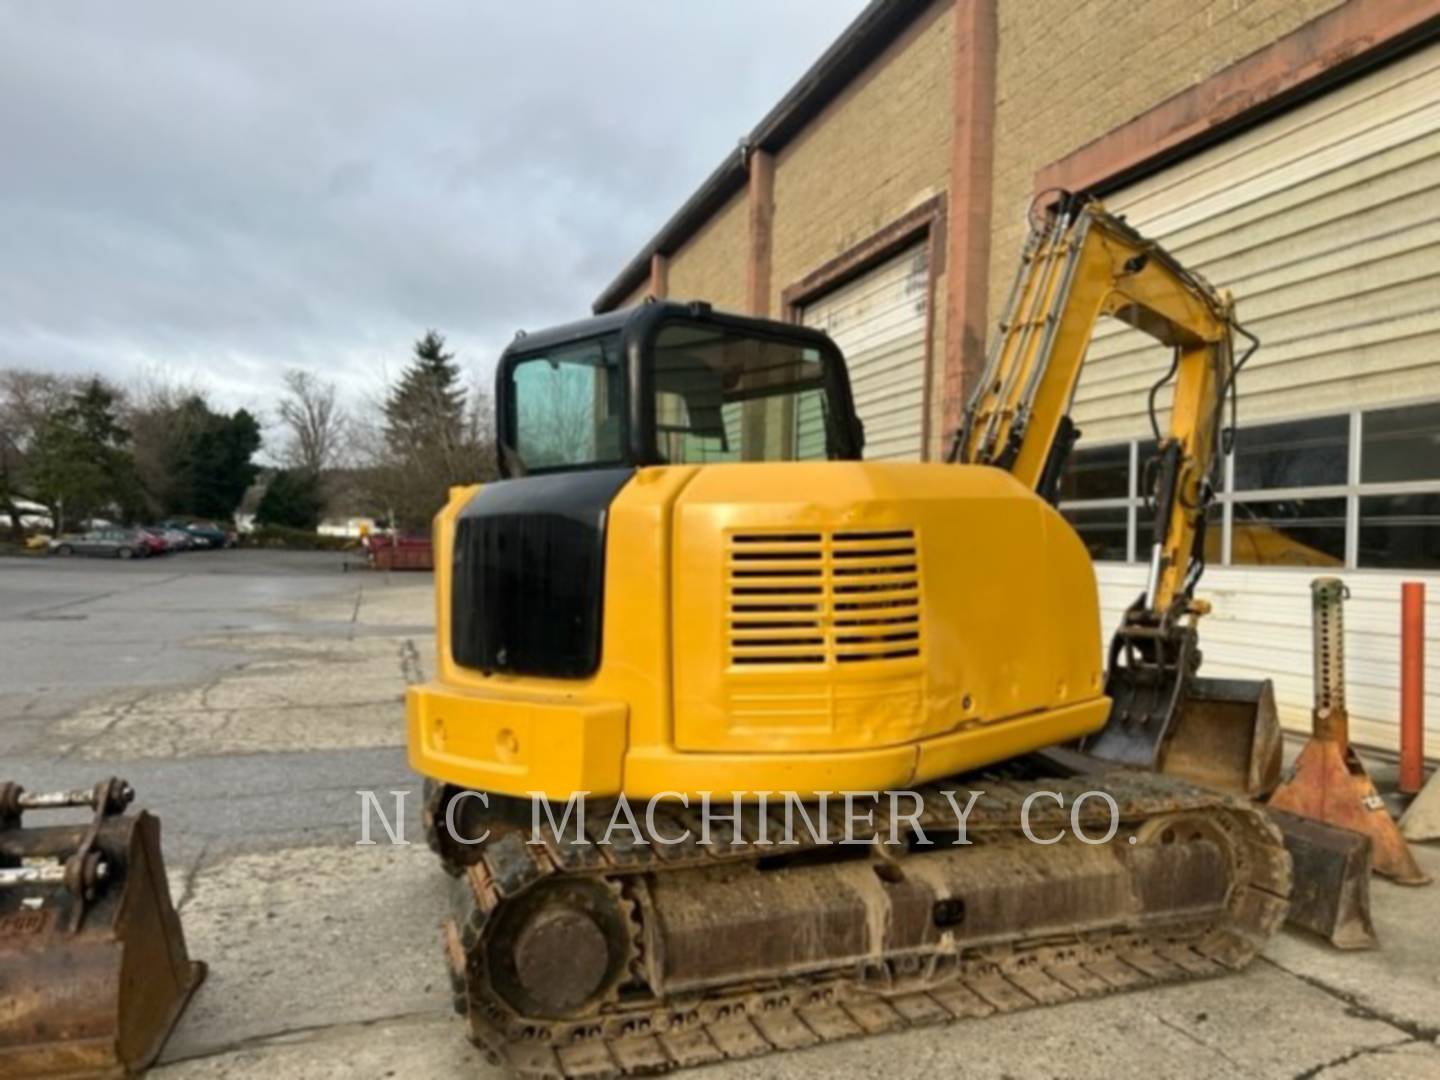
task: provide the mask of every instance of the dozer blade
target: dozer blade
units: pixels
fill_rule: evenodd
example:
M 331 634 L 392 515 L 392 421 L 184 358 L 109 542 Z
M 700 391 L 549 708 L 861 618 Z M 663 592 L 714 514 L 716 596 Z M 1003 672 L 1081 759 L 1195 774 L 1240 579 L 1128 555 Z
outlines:
M 0 1078 L 125 1077 L 143 1072 L 153 1061 L 205 973 L 204 965 L 189 959 L 177 913 L 171 902 L 161 851 L 159 821 L 147 812 L 125 813 L 134 791 L 120 780 L 108 780 L 89 791 L 31 795 L 14 783 L 0 783 Z M 94 811 L 88 824 L 24 826 L 20 818 L 24 812 L 84 806 Z
M 1270 807 L 1268 816 L 1280 828 L 1293 863 L 1293 881 L 1287 922 L 1325 938 L 1338 948 L 1349 950 L 1372 948 L 1379 944 L 1370 914 L 1369 886 L 1371 871 L 1371 845 L 1369 836 Z

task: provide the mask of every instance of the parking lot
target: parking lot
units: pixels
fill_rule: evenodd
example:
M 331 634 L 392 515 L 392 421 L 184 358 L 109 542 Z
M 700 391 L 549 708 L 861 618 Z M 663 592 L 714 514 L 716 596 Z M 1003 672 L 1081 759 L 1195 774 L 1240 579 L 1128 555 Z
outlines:
M 134 782 L 141 802 L 162 815 L 170 878 L 193 954 L 210 962 L 211 973 L 166 1051 L 164 1080 L 266 1074 L 274 1077 L 491 1076 L 450 1011 L 437 931 L 449 885 L 420 841 L 414 816 L 419 786 L 405 765 L 402 703 L 405 682 L 425 677 L 432 665 L 430 576 L 343 571 L 340 555 L 236 550 L 136 561 L 0 558 L 0 775 L 35 789 L 86 784 L 114 772 Z M 1381 952 L 1344 955 L 1288 932 L 1240 977 L 1052 1008 L 697 1071 L 695 1077 L 897 1076 L 1230 1077 L 1432 1077 L 1440 1074 L 1440 945 L 1432 930 L 1437 891 L 1375 884 Z M 358 846 L 361 790 L 406 793 L 411 846 Z M 1425 869 L 1440 877 L 1440 849 L 1419 851 Z

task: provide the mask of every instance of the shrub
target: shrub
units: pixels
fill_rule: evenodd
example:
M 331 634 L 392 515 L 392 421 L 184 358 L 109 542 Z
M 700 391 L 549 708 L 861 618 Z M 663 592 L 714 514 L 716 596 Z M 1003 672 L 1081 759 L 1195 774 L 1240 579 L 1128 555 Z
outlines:
M 273 525 L 258 527 L 251 532 L 240 535 L 240 545 L 244 547 L 298 550 L 333 551 L 359 550 L 360 546 L 359 539 L 324 535 L 313 531 Z
M 314 529 L 319 522 L 324 508 L 324 500 L 317 474 L 294 470 L 279 470 L 273 476 L 257 508 L 256 515 L 257 524 L 268 527 L 273 526 L 286 527 L 299 530 Z

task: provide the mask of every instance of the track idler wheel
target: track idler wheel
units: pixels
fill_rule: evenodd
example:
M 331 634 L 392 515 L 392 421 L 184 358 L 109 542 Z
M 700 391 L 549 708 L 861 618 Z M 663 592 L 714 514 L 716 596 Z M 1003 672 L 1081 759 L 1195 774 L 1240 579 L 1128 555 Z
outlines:
M 435 853 L 446 873 L 453 877 L 460 877 L 467 868 L 480 860 L 483 844 L 463 844 L 452 835 L 447 822 L 447 812 L 452 800 L 464 792 L 461 788 L 426 779 L 423 785 L 422 825 L 427 846 Z M 456 803 L 454 816 L 456 831 L 461 837 L 477 838 L 483 835 L 487 827 L 483 818 L 486 808 L 477 798 L 465 798 Z
M 484 948 L 493 989 L 521 1015 L 558 1019 L 586 1016 L 607 1001 L 625 978 L 633 955 L 633 925 L 626 902 L 614 887 L 600 880 L 575 879 L 542 883 L 513 901 L 501 905 Z

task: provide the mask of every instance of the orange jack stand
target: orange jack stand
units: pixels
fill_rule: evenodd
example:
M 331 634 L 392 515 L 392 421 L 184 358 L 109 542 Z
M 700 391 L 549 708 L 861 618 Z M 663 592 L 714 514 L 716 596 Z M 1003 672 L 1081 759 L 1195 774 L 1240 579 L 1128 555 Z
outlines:
M 1374 871 L 1401 884 L 1422 885 L 1430 881 L 1417 864 L 1408 845 L 1349 742 L 1345 689 L 1343 643 L 1343 601 L 1347 590 L 1339 578 L 1317 578 L 1311 583 L 1314 621 L 1315 700 L 1312 735 L 1295 764 L 1292 775 L 1272 794 L 1269 806 L 1364 834 L 1371 839 Z

